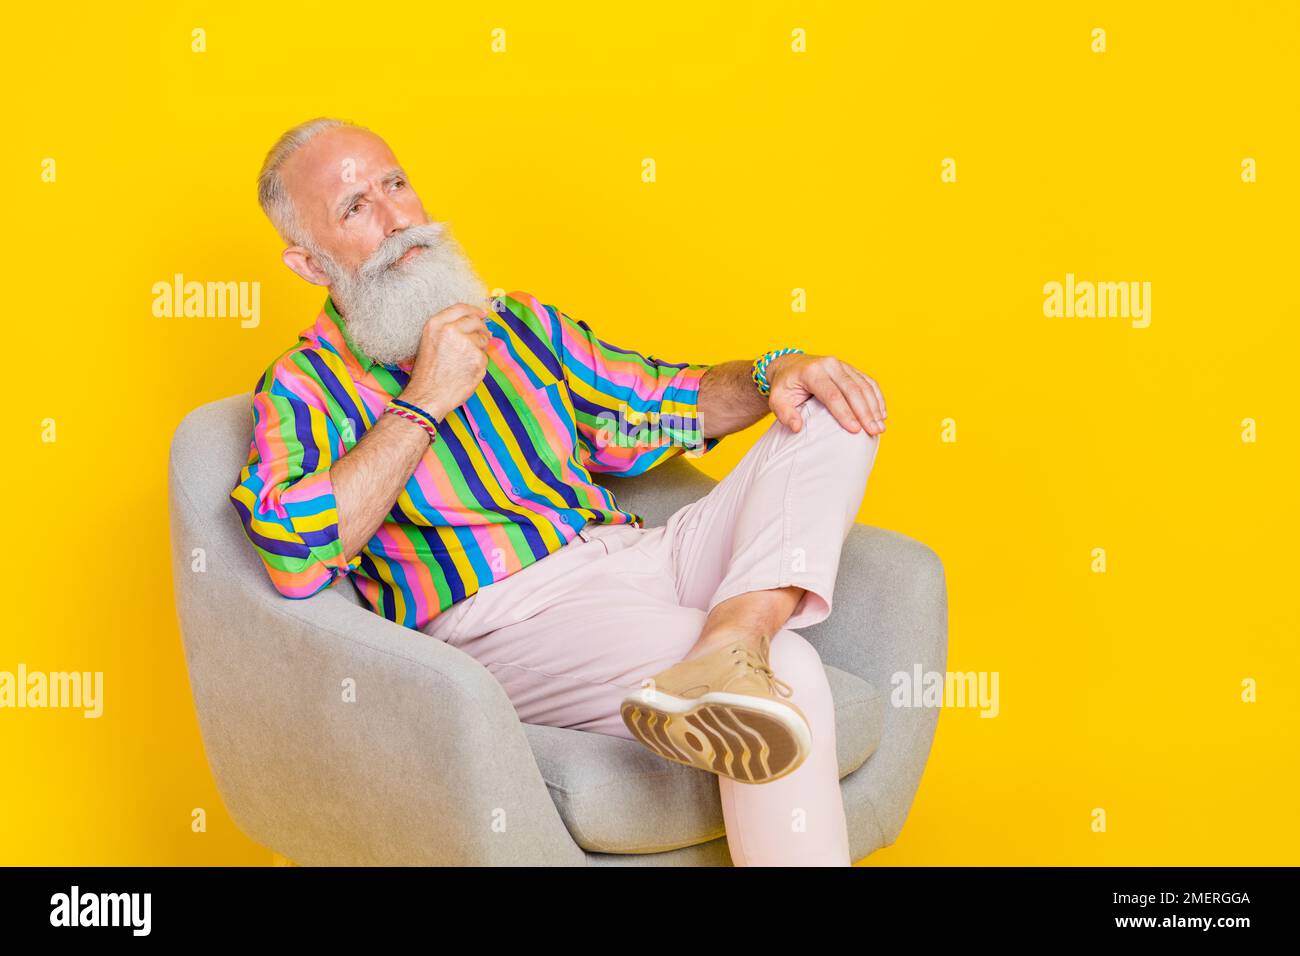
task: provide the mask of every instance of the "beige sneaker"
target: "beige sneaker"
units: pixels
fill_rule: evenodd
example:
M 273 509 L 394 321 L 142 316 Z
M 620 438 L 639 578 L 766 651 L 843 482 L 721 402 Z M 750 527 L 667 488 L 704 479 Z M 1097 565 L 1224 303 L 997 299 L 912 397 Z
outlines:
M 663 758 L 753 784 L 769 782 L 791 773 L 804 761 L 811 749 L 811 730 L 799 707 L 783 698 L 793 695 L 793 688 L 776 678 L 766 661 L 770 639 L 764 638 L 761 657 L 750 652 L 742 640 L 679 663 L 645 680 L 641 689 L 625 697 L 621 706 L 621 717 L 636 739 Z

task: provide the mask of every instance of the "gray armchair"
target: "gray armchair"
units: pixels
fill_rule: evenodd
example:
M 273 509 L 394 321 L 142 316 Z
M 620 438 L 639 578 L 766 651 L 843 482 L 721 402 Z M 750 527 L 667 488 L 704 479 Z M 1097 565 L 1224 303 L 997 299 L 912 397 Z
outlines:
M 185 416 L 172 441 L 169 475 L 174 582 L 187 663 L 206 753 L 227 810 L 249 838 L 302 865 L 729 865 L 716 776 L 663 760 L 629 739 L 520 722 L 507 696 L 490 672 L 466 653 L 371 613 L 349 582 L 341 582 L 307 600 L 286 600 L 273 589 L 227 498 L 247 455 L 251 429 L 250 398 L 246 393 L 206 405 Z M 856 861 L 897 839 L 915 795 L 933 739 L 938 709 L 889 707 L 891 675 L 946 667 L 947 611 L 944 569 L 930 548 L 894 532 L 858 524 L 846 539 L 831 619 L 800 632 L 821 652 L 836 705 L 839 764 L 853 857 Z M 648 527 L 663 523 L 673 510 L 707 492 L 714 481 L 678 457 L 635 479 L 607 479 L 622 504 L 644 515 Z M 343 683 L 354 680 L 356 701 L 343 703 Z

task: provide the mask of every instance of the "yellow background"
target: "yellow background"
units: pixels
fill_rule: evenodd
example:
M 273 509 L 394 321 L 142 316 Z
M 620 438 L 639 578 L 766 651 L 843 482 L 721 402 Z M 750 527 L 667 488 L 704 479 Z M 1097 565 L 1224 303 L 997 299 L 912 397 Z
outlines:
M 7 561 L 0 670 L 104 670 L 105 716 L 88 721 L 75 711 L 0 710 L 0 864 L 264 864 L 271 854 L 239 834 L 224 811 L 205 762 L 179 640 L 168 558 L 164 457 L 175 425 L 191 407 L 251 388 L 263 368 L 315 317 L 323 295 L 288 272 L 255 200 L 254 174 L 282 129 L 320 113 L 350 118 L 386 136 L 435 219 L 446 219 L 490 286 L 525 290 L 589 322 L 608 341 L 678 360 L 720 362 L 788 344 L 842 357 L 881 381 L 891 416 L 859 519 L 926 541 L 945 561 L 950 595 L 950 671 L 998 671 L 1001 715 L 945 710 L 915 805 L 898 844 L 869 858 L 875 864 L 1277 864 L 1297 862 L 1297 776 L 1296 461 L 1297 10 L 1293 3 L 1187 4 L 689 4 L 559 7 L 548 4 L 156 4 L 146 13 L 21 5 L 9 13 L 10 48 L 0 72 L 12 114 L 0 158 L 8 191 L 4 289 Z M 1044 318 L 1042 286 L 1070 272 L 1082 279 L 1152 282 L 1152 322 Z M 262 320 L 153 318 L 151 286 L 180 272 L 188 279 L 261 282 Z M 721 478 L 765 422 L 696 464 Z M 207 833 L 191 833 L 192 808 L 207 808 Z M 1242 158 L 1257 159 L 1258 183 L 1241 181 Z M 956 159 L 957 183 L 940 182 L 942 158 Z M 807 289 L 808 312 L 791 313 L 793 288 Z M 807 30 L 807 53 L 790 52 L 792 29 Z M 1244 678 L 1258 681 L 1258 703 L 1240 701 Z M 1091 832 L 1092 808 L 1106 809 L 1107 833 Z M 657 183 L 641 182 L 642 158 L 657 161 Z M 1258 442 L 1241 441 L 1242 419 L 1258 421 Z M 1107 30 L 1107 52 L 1091 52 L 1093 27 Z M 1107 549 L 1107 573 L 1090 570 L 1095 547 Z M 191 52 L 193 28 L 206 29 L 207 52 Z M 57 182 L 40 181 L 44 158 L 57 160 Z M 505 29 L 507 52 L 491 52 L 492 29 Z M 57 421 L 57 442 L 40 440 L 45 418 Z M 958 441 L 940 441 L 945 418 L 956 422 Z

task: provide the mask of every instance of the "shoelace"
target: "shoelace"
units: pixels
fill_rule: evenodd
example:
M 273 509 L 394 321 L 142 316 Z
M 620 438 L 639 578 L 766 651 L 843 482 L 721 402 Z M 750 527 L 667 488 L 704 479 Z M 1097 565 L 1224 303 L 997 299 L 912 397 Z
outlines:
M 775 676 L 774 671 L 765 663 L 753 663 L 757 659 L 753 653 L 742 647 L 738 647 L 733 650 L 733 655 L 738 654 L 745 655 L 736 663 L 749 667 L 764 677 L 772 688 L 778 693 L 789 698 L 794 692 L 791 686 Z

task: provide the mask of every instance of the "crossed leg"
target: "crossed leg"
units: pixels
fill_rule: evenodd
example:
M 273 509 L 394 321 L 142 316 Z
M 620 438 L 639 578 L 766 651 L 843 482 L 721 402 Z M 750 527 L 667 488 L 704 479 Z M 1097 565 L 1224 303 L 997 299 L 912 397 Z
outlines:
M 851 862 L 838 774 L 833 703 L 825 671 L 815 647 L 792 629 L 817 623 L 829 616 L 843 542 L 855 520 L 878 449 L 879 437 L 845 430 L 823 404 L 814 398 L 802 404 L 803 427 L 796 433 L 775 420 L 730 473 L 704 497 L 671 515 L 660 536 L 648 538 L 644 545 L 667 557 L 679 602 L 707 612 L 700 636 L 687 655 L 692 657 L 741 638 L 756 649 L 762 636 L 771 637 L 769 662 L 776 674 L 796 691 L 791 700 L 806 714 L 813 734 L 813 750 L 802 766 L 786 777 L 757 786 L 718 778 L 732 857 L 738 865 L 846 865 Z
M 527 619 L 452 642 L 484 664 L 506 691 L 522 721 L 632 738 L 619 713 L 622 698 L 639 690 L 641 682 L 684 658 L 697 642 L 707 616 L 701 609 L 680 606 L 659 589 L 665 577 L 650 565 L 638 575 L 615 569 L 620 552 L 581 568 L 582 587 L 569 589 Z M 730 853 L 735 865 L 846 865 L 850 863 L 835 744 L 834 708 L 821 659 L 812 645 L 796 632 L 781 629 L 772 641 L 769 658 L 773 669 L 795 689 L 790 700 L 806 714 L 813 736 L 813 750 L 801 766 L 786 777 L 761 785 L 745 784 L 720 776 L 718 782 Z M 598 597 L 618 593 L 617 600 Z
M 528 610 L 505 622 L 484 616 L 492 625 L 448 641 L 479 659 L 504 686 L 522 721 L 630 737 L 618 711 L 621 700 L 645 679 L 694 654 L 742 636 L 757 641 L 759 632 L 770 636 L 769 664 L 795 690 L 791 699 L 808 717 L 814 750 L 796 772 L 759 786 L 718 777 L 731 855 L 736 865 L 846 865 L 851 862 L 838 775 L 833 704 L 823 665 L 814 647 L 793 629 L 822 621 L 829 613 L 840 550 L 860 504 L 879 439 L 844 430 L 821 403 L 812 398 L 802 406 L 805 425 L 797 434 L 776 421 L 709 495 L 679 510 L 659 528 L 607 527 L 575 554 L 550 557 L 528 572 L 528 593 L 511 592 L 511 579 L 497 586 L 497 598 L 522 598 Z

